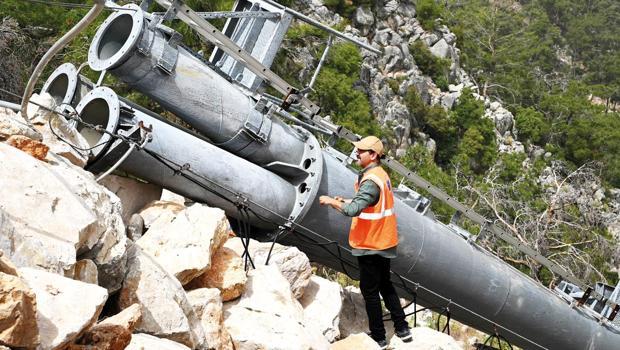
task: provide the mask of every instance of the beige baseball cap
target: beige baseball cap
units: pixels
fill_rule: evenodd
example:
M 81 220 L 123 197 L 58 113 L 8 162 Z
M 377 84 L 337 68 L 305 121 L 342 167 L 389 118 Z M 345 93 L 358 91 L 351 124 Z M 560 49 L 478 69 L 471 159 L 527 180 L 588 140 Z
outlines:
M 358 141 L 353 143 L 356 148 L 360 150 L 371 150 L 378 154 L 378 155 L 382 155 L 383 153 L 383 144 L 380 139 L 374 136 L 368 136 Z

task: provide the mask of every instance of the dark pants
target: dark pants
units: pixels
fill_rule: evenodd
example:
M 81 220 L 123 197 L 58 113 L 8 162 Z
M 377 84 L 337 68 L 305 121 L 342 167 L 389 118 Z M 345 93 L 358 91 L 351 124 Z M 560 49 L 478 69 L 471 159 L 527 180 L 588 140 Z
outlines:
M 382 296 L 386 307 L 390 312 L 392 321 L 396 330 L 401 330 L 409 327 L 405 319 L 405 315 L 395 290 L 390 279 L 390 259 L 377 255 L 366 255 L 364 256 L 358 256 L 358 260 L 360 272 L 360 289 L 365 301 L 366 309 L 369 321 L 369 326 L 372 338 L 377 341 L 385 340 L 385 329 L 383 323 L 383 317 L 380 296 Z

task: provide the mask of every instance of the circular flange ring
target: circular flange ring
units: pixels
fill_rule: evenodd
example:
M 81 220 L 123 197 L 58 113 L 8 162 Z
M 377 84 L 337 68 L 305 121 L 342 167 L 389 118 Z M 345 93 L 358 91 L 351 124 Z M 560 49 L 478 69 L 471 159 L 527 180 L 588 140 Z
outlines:
M 57 84 L 66 76 L 67 86 L 63 96 L 58 96 L 59 99 L 54 98 L 57 102 L 58 105 L 66 104 L 70 105 L 75 95 L 78 81 L 78 75 L 76 67 L 71 63 L 65 63 L 56 68 L 46 81 L 40 93 L 56 93 Z
M 114 133 L 118 128 L 120 117 L 120 105 L 118 96 L 112 89 L 105 87 L 99 87 L 94 89 L 84 96 L 77 106 L 76 110 L 82 121 L 86 123 L 103 126 L 107 132 Z M 88 141 L 92 148 L 89 161 L 93 161 L 101 156 L 113 141 L 112 137 L 107 133 L 97 133 L 101 136 L 97 139 L 93 139 L 93 133 L 83 131 L 87 129 L 92 130 L 82 124 L 78 123 L 78 130 Z M 84 113 L 88 106 L 98 100 L 102 100 L 107 104 L 108 110 L 108 114 L 104 120 L 98 115 L 90 115 Z
M 138 5 L 132 4 L 127 4 L 120 10 L 108 17 L 102 24 L 97 31 L 89 48 L 88 57 L 89 66 L 95 71 L 101 71 L 113 68 L 124 61 L 133 50 L 141 36 L 143 29 L 145 18 L 144 13 Z M 124 25 L 127 25 L 123 21 L 127 20 L 127 16 L 131 17 L 131 27 L 130 31 L 121 33 L 120 39 L 125 41 L 115 53 L 103 59 L 100 58 L 100 46 L 103 44 L 109 44 L 101 41 L 111 39 L 106 35 L 108 31 L 117 30 Z M 110 35 L 118 34 L 117 32 Z

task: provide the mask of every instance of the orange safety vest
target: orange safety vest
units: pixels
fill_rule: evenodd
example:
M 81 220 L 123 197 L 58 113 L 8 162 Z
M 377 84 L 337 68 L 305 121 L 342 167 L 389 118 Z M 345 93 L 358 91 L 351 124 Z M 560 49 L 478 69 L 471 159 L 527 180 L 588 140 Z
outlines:
M 377 166 L 365 172 L 360 182 L 355 182 L 355 192 L 357 193 L 359 189 L 359 184 L 367 180 L 372 181 L 378 185 L 380 189 L 380 197 L 377 203 L 364 209 L 359 216 L 353 218 L 349 236 L 349 243 L 353 248 L 375 250 L 383 250 L 394 247 L 398 244 L 398 238 L 396 217 L 394 211 L 394 199 L 390 180 L 388 175 L 383 168 Z

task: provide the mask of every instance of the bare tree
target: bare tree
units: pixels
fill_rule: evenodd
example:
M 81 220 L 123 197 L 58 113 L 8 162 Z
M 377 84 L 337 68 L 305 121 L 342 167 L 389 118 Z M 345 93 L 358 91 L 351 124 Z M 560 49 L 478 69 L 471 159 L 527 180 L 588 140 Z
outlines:
M 591 281 L 605 281 L 605 275 L 600 269 L 602 260 L 606 260 L 613 255 L 614 244 L 604 237 L 604 204 L 601 200 L 600 165 L 592 162 L 570 172 L 565 165 L 559 162 L 555 162 L 538 176 L 532 171 L 526 170 L 512 182 L 504 183 L 499 179 L 503 166 L 499 161 L 485 176 L 482 183 L 475 185 L 466 177 L 459 175 L 460 188 L 478 199 L 482 211 L 519 240 L 565 268 L 579 278 Z M 508 262 L 527 269 L 532 277 L 542 282 L 545 278 L 549 284 L 554 284 L 556 277 L 552 273 L 550 281 L 543 273 L 544 269 L 537 262 L 500 240 L 490 237 L 481 244 Z M 538 186 L 537 191 L 540 195 L 536 198 L 523 199 L 520 195 L 524 186 Z

